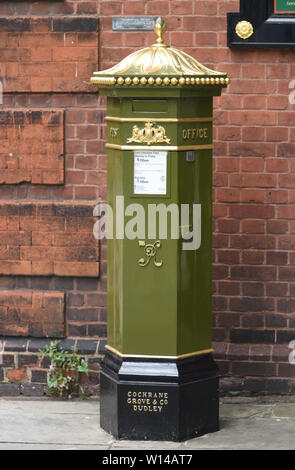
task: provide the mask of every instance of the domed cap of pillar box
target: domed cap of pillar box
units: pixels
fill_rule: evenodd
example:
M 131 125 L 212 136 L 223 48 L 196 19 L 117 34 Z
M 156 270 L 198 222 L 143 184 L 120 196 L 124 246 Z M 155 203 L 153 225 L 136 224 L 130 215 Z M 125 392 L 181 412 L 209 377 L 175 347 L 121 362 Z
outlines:
M 230 81 L 227 74 L 211 70 L 198 62 L 197 60 L 184 52 L 164 44 L 162 37 L 166 30 L 166 24 L 162 18 L 158 18 L 155 23 L 154 30 L 158 37 L 155 43 L 149 47 L 136 51 L 128 56 L 115 66 L 104 71 L 94 72 L 91 82 L 98 87 L 108 88 L 119 87 L 175 87 L 180 88 L 185 87 L 208 86 L 217 85 L 224 87 L 228 85 Z

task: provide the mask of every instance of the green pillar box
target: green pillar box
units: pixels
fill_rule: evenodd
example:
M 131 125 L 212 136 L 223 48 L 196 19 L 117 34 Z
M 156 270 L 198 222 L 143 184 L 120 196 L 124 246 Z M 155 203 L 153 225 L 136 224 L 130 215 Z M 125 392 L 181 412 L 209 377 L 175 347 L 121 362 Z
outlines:
M 218 430 L 218 376 L 211 349 L 211 244 L 212 198 L 212 112 L 213 96 L 218 96 L 229 81 L 226 74 L 210 70 L 185 53 L 164 44 L 162 36 L 167 27 L 160 17 L 154 25 L 158 38 L 152 46 L 133 53 L 111 69 L 93 73 L 92 82 L 107 99 L 107 118 L 108 202 L 114 214 L 108 213 L 108 342 L 101 372 L 101 427 L 118 438 L 180 441 Z M 168 228 L 165 234 L 165 220 Z

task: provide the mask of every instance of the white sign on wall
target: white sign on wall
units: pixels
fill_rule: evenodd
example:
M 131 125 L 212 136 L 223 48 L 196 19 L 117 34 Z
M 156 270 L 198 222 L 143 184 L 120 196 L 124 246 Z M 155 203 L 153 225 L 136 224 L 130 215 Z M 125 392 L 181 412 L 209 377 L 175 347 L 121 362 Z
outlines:
M 134 151 L 134 194 L 142 194 L 165 195 L 167 192 L 167 151 L 158 151 L 149 150 L 145 151 Z

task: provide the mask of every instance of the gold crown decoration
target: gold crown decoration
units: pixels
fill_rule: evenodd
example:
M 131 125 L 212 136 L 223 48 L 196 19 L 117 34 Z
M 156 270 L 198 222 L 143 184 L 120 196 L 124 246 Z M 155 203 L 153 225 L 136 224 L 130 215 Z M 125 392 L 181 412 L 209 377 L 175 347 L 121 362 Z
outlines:
M 126 140 L 128 144 L 133 142 L 140 143 L 145 143 L 149 145 L 156 143 L 160 143 L 164 142 L 169 144 L 171 139 L 167 138 L 165 129 L 162 126 L 154 127 L 154 122 L 148 121 L 143 129 L 139 129 L 137 125 L 133 126 L 132 132 L 132 136 Z
M 155 43 L 150 46 L 132 53 L 116 65 L 106 70 L 102 71 L 94 72 L 91 82 L 96 86 L 125 87 L 160 87 L 206 86 L 219 85 L 224 87 L 228 85 L 230 81 L 226 73 L 218 72 L 207 68 L 192 57 L 184 52 L 170 46 L 164 43 L 163 36 L 166 30 L 166 22 L 160 17 L 155 21 L 154 30 L 158 37 Z

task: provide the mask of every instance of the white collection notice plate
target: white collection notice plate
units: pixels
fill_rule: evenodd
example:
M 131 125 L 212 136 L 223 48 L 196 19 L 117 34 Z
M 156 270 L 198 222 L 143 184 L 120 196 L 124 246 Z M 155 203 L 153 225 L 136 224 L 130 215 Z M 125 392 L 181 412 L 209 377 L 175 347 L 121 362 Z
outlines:
M 154 151 L 134 151 L 134 194 L 145 194 L 166 195 L 167 191 L 167 151 Z

